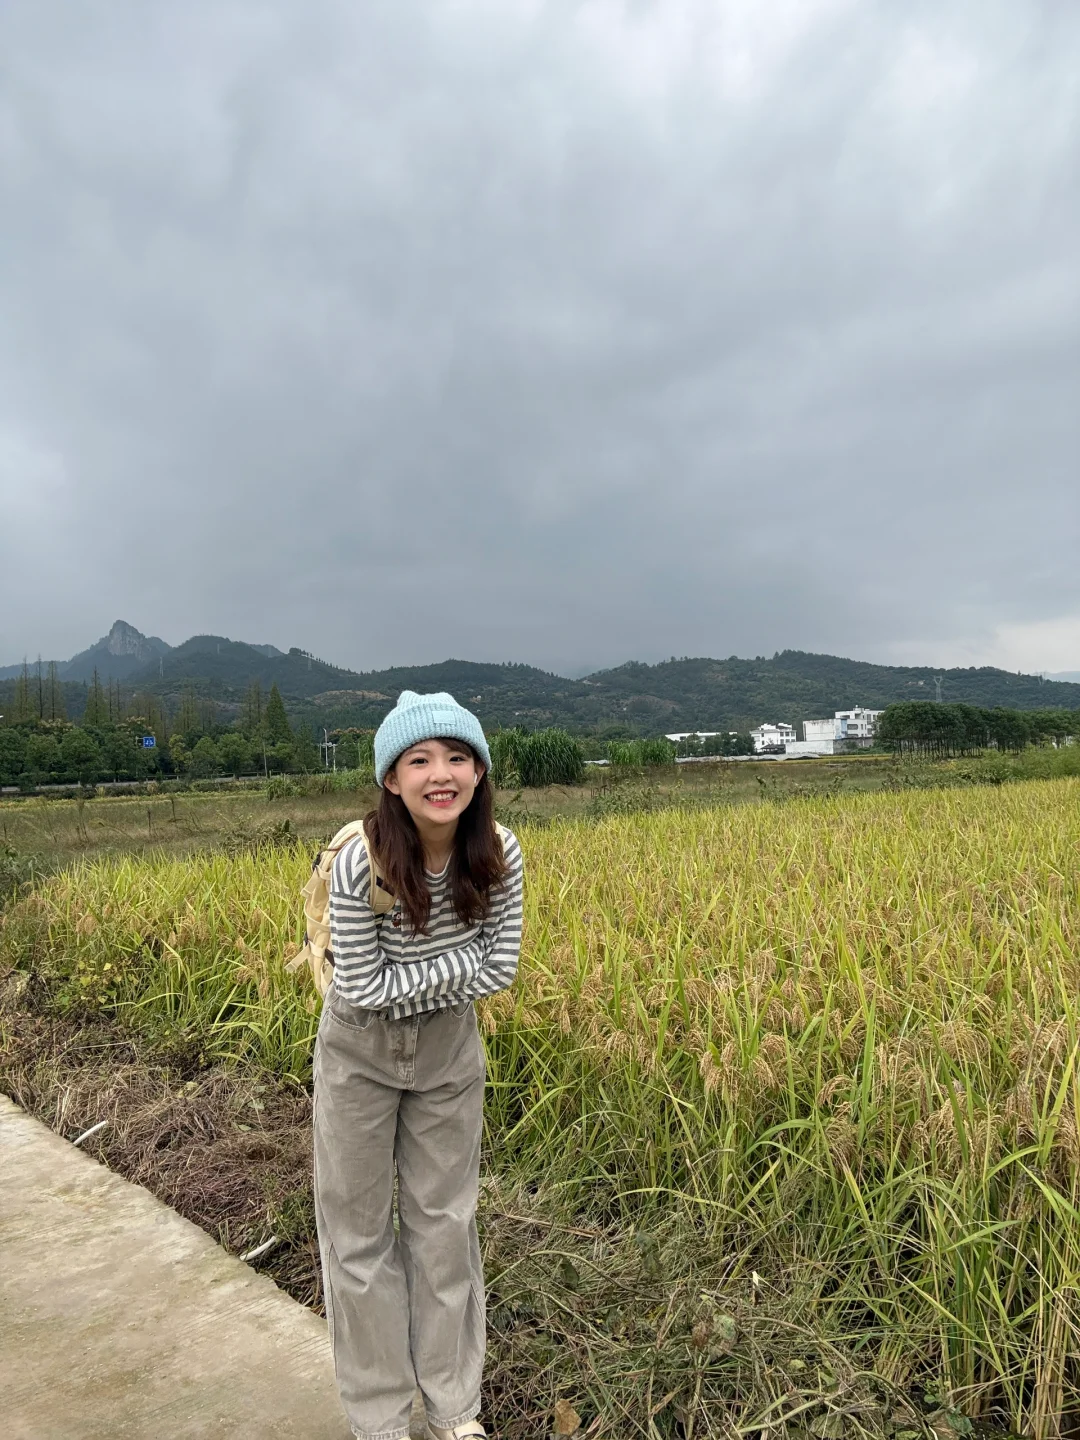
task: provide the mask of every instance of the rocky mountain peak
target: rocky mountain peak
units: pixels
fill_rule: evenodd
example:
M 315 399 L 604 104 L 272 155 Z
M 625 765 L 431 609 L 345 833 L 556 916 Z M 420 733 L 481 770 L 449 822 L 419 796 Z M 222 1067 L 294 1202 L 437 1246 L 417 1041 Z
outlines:
M 144 635 L 128 622 L 118 619 L 113 624 L 106 639 L 106 647 L 109 654 L 115 656 L 133 656 L 141 660 L 149 660 L 157 652 Z
M 100 679 L 124 679 L 169 653 L 172 647 L 158 637 L 147 636 L 125 621 L 117 620 L 106 635 L 90 647 L 57 667 L 62 678 L 73 680 L 89 680 L 97 669 Z

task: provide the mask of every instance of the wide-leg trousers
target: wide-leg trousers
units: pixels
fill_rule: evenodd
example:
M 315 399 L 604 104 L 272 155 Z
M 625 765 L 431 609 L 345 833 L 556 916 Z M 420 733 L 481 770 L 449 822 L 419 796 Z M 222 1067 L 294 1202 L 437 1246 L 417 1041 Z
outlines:
M 450 1428 L 478 1415 L 485 1342 L 485 1297 L 476 1223 L 485 1062 L 472 1003 L 398 1021 L 348 1005 L 330 987 L 324 1003 L 315 1050 L 314 1073 L 315 1205 L 331 1344 L 341 1400 L 355 1435 L 365 1440 L 405 1440 L 417 1385 L 432 1425 Z M 397 1227 L 394 1222 L 395 1174 L 397 1182 Z

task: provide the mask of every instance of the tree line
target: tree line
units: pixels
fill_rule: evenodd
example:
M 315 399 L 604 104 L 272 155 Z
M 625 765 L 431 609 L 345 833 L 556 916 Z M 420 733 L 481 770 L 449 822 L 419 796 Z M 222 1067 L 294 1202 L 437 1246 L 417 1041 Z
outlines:
M 218 703 L 188 688 L 171 712 L 161 697 L 149 692 L 122 693 L 118 684 L 103 685 L 96 672 L 87 689 L 84 712 L 78 724 L 66 718 L 63 689 L 52 666 L 33 675 L 25 666 L 8 713 L 0 718 L 0 783 L 30 791 L 43 784 L 89 784 L 109 781 L 309 773 L 323 769 L 332 753 L 338 766 L 373 776 L 373 729 L 339 727 L 328 735 L 336 750 L 324 754 L 307 722 L 291 723 L 276 683 L 265 697 L 258 679 L 250 683 L 236 716 L 226 723 Z M 1018 752 L 1031 745 L 1063 745 L 1080 733 L 1080 712 L 1056 707 L 1026 711 L 924 701 L 907 701 L 888 705 L 878 721 L 876 743 L 899 754 L 939 758 L 976 754 L 988 749 Z M 636 767 L 671 763 L 678 757 L 751 754 L 750 735 L 732 732 L 708 737 L 693 735 L 682 741 L 578 738 L 556 727 L 531 732 L 515 727 L 496 731 L 490 736 L 495 783 L 514 786 L 579 783 L 586 759 L 607 758 L 615 765 Z
M 13 713 L 0 720 L 0 782 L 29 792 L 45 784 L 90 784 L 110 781 L 310 773 L 334 764 L 374 783 L 373 730 L 347 726 L 327 732 L 331 749 L 324 751 L 316 742 L 309 724 L 291 724 L 276 683 L 265 697 L 258 679 L 250 683 L 235 721 L 223 724 L 218 704 L 188 688 L 171 714 L 160 697 L 148 692 L 123 696 L 118 687 L 102 686 L 96 671 L 87 691 L 85 710 L 78 724 L 68 720 L 62 710 L 62 697 L 51 706 L 47 676 L 43 684 L 44 705 L 39 707 L 33 675 L 23 676 Z M 574 784 L 584 775 L 582 742 L 555 727 L 530 733 L 517 729 L 496 732 L 491 738 L 496 783 L 515 785 Z
M 257 680 L 248 689 L 238 718 L 231 724 L 224 723 L 215 702 L 186 689 L 172 716 L 159 696 L 148 693 L 123 695 L 118 685 L 103 685 L 95 671 L 79 723 L 67 719 L 61 686 L 51 665 L 47 673 L 36 677 L 26 670 L 16 683 L 14 703 L 0 722 L 0 783 L 31 790 L 42 784 L 88 784 L 112 781 L 310 772 L 322 767 L 322 755 L 309 726 L 291 724 L 276 684 L 265 697 Z
M 754 743 L 749 731 L 726 731 L 712 735 L 692 734 L 677 742 L 676 749 L 677 756 L 693 758 L 749 756 L 754 754 Z
M 977 754 L 988 749 L 1018 753 L 1030 745 L 1061 745 L 1069 742 L 1080 733 L 1080 711 L 1058 708 L 1015 710 L 1002 707 L 987 709 L 965 704 L 936 703 L 932 700 L 894 703 L 884 710 L 877 723 L 875 739 L 879 746 L 891 748 L 894 753 L 939 758 Z

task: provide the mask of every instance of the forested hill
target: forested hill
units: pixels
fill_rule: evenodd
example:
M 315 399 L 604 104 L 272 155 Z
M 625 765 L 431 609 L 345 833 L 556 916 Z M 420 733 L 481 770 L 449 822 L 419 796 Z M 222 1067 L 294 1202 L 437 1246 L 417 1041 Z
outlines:
M 119 679 L 128 704 L 137 692 L 150 692 L 175 708 L 186 691 L 214 700 L 224 724 L 237 714 L 246 691 L 256 679 L 265 691 L 276 683 L 293 717 L 331 726 L 375 726 L 402 689 L 448 690 L 477 711 L 485 725 L 565 726 L 579 731 L 644 734 L 697 729 L 745 729 L 766 720 L 796 723 L 859 704 L 877 709 L 898 700 L 938 698 L 945 701 L 1025 709 L 1052 707 L 1080 708 L 1080 684 L 1050 681 L 991 668 L 937 670 L 926 667 L 892 667 L 790 650 L 766 659 L 674 659 L 654 665 L 633 662 L 574 681 L 524 664 L 489 664 L 455 660 L 362 673 L 342 669 L 296 648 L 285 653 L 270 645 L 253 645 L 214 635 L 196 636 L 173 648 L 118 621 L 108 636 L 68 662 L 54 662 L 69 716 L 81 714 L 87 676 L 95 668 L 103 684 Z M 10 704 L 16 678 L 0 679 L 0 711 Z M 20 666 L 0 671 L 0 677 L 21 673 Z
M 942 669 L 884 666 L 827 655 L 785 649 L 769 659 L 680 659 L 649 666 L 633 663 L 589 677 L 589 683 L 602 684 L 606 692 L 628 706 L 628 713 L 643 715 L 650 711 L 679 718 L 676 724 L 664 724 L 663 729 L 701 728 L 697 719 L 683 725 L 682 719 L 717 712 L 718 724 L 707 728 L 741 728 L 747 721 L 782 720 L 795 723 L 859 704 L 876 709 L 897 701 L 938 698 L 938 679 L 942 701 L 1023 709 L 1080 707 L 1080 686 L 1012 673 L 991 667 Z

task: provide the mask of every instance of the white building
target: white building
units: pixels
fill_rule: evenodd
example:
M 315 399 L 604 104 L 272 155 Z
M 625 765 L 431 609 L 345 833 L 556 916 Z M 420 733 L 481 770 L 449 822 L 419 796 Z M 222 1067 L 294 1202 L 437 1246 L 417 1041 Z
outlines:
M 803 721 L 804 740 L 787 747 L 787 754 L 808 756 L 834 754 L 855 747 L 864 748 L 872 742 L 878 718 L 883 712 L 857 706 L 853 709 L 835 712 L 832 719 L 808 720 Z
M 793 726 L 784 722 L 773 724 L 765 723 L 750 732 L 755 753 L 783 753 L 787 746 L 795 742 L 796 732 Z
M 835 718 L 842 726 L 842 738 L 868 741 L 873 739 L 877 722 L 883 711 L 867 709 L 857 706 L 851 710 L 835 712 Z
M 820 720 L 804 720 L 803 725 L 803 735 L 804 743 L 830 747 L 822 753 L 832 753 L 832 747 L 837 740 L 843 738 L 839 722 L 834 719 L 822 719 Z

